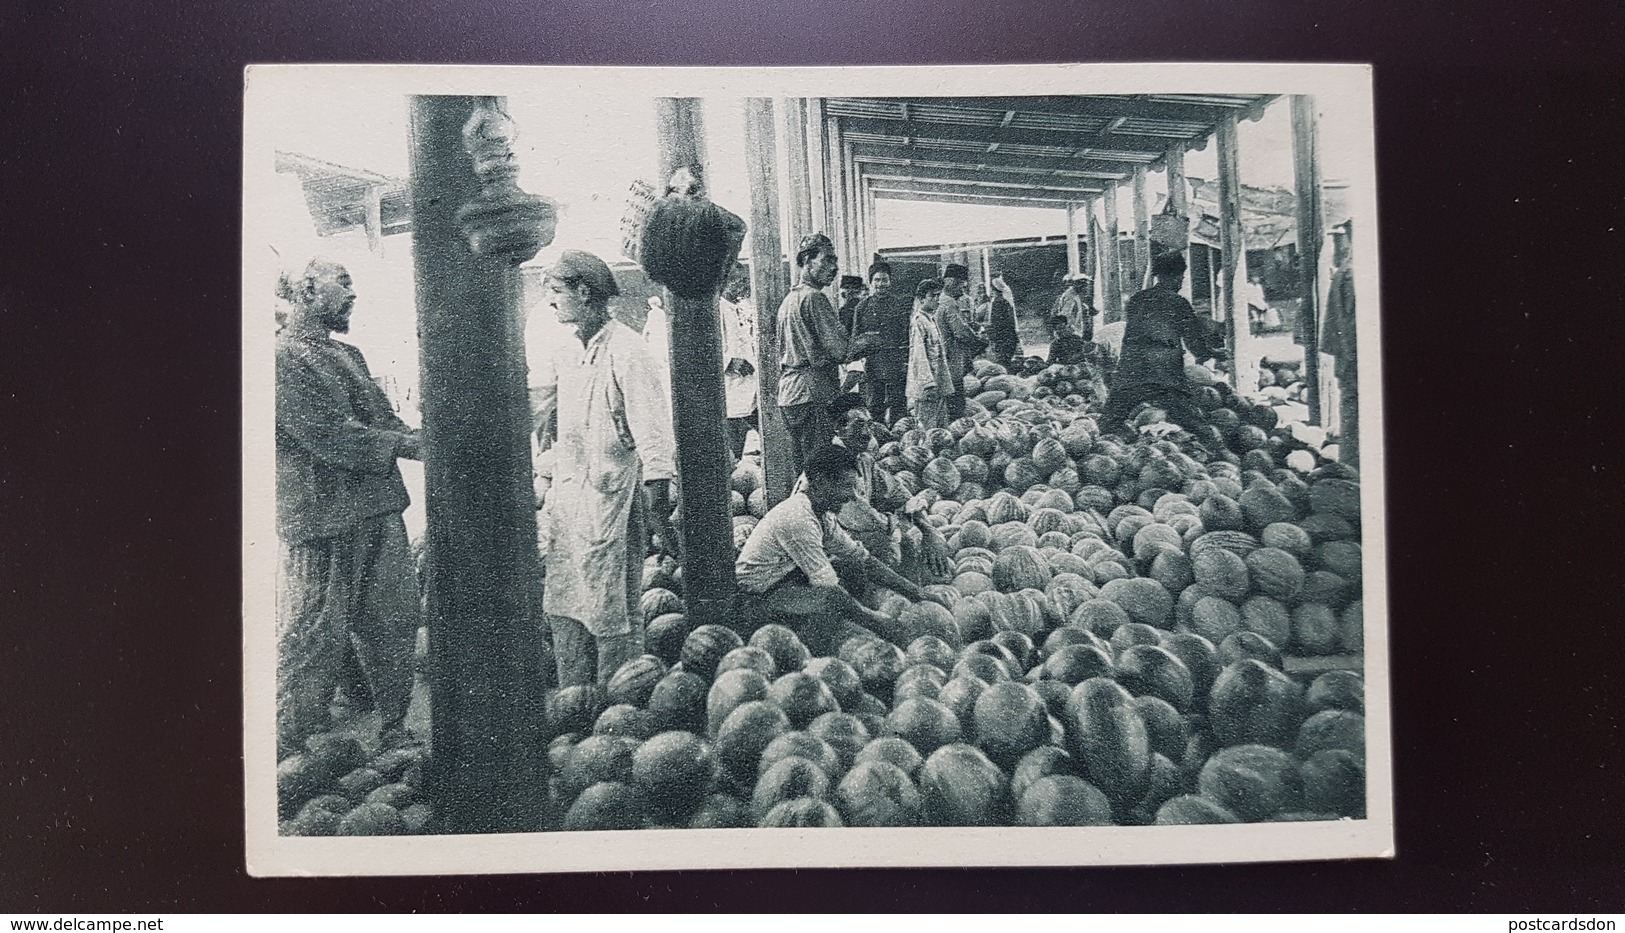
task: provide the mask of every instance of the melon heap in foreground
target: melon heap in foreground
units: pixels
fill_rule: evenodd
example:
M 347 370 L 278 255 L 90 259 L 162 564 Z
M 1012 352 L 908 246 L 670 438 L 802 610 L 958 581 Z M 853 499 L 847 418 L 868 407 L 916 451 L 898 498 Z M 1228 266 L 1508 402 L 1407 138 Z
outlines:
M 932 519 L 951 546 L 955 572 L 932 586 L 953 608 L 892 598 L 885 605 L 917 634 L 905 650 L 876 638 L 852 639 L 833 657 L 814 658 L 793 632 L 769 619 L 741 620 L 742 630 L 687 624 L 676 565 L 651 559 L 642 600 L 650 653 L 623 666 L 604 687 L 573 687 L 551 694 L 540 728 L 552 774 L 538 794 L 538 829 L 604 830 L 661 827 L 1146 825 L 1362 818 L 1365 813 L 1364 683 L 1358 673 L 1333 670 L 1304 683 L 1283 671 L 1283 657 L 1362 652 L 1359 477 L 1276 424 L 1275 413 L 1212 385 L 1199 392 L 1211 426 L 1154 440 L 1159 412 L 1145 412 L 1135 441 L 1101 435 L 1081 394 L 1088 372 L 1059 366 L 1026 380 L 979 362 L 968 416 L 939 431 L 913 431 L 905 419 L 879 450 L 882 465 L 907 494 L 928 490 Z M 413 782 L 376 783 L 363 769 L 322 781 L 285 780 L 284 833 L 412 832 L 409 821 L 384 814 L 390 794 L 411 802 Z M 747 464 L 735 475 L 736 540 L 742 542 L 761 510 L 760 473 Z

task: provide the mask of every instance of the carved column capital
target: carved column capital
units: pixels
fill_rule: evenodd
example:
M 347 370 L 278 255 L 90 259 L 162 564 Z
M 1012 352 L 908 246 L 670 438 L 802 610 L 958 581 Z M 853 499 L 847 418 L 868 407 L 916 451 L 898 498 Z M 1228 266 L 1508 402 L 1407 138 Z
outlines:
M 552 243 L 556 230 L 556 207 L 552 201 L 523 191 L 517 185 L 518 168 L 513 149 L 518 129 L 497 98 L 484 98 L 463 128 L 464 148 L 472 160 L 474 172 L 480 182 L 480 192 L 457 212 L 456 218 L 475 256 L 499 258 L 514 266 L 533 258 L 540 249 Z

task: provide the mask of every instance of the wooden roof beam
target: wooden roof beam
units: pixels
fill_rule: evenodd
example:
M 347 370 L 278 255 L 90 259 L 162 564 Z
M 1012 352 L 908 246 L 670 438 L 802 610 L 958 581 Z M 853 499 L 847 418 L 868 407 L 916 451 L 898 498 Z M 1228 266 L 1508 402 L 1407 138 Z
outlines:
M 1079 173 L 1072 177 L 1097 178 L 1124 178 L 1132 176 L 1134 162 L 1088 159 L 1016 155 L 1004 152 L 935 150 L 854 142 L 854 159 L 860 163 L 877 164 L 927 164 L 931 167 L 951 167 L 974 171 L 1010 171 L 1043 177 L 1059 172 Z
M 1132 154 L 1140 161 L 1148 162 L 1160 157 L 1172 140 L 1191 138 L 1184 135 L 1171 136 L 1105 135 L 1095 133 L 938 123 L 867 118 L 839 117 L 844 133 L 905 138 L 910 141 L 919 140 L 1016 144 L 1066 148 L 1078 154 L 1086 150 L 1096 150 L 1100 152 Z
M 1051 209 L 1061 213 L 1069 202 L 1039 198 L 1013 198 L 994 195 L 970 195 L 933 192 L 924 192 L 876 187 L 873 194 L 877 201 L 882 200 L 991 206 Z
M 1103 190 L 1105 180 L 1097 178 L 1006 172 L 965 168 L 949 169 L 934 167 L 862 163 L 858 165 L 861 175 L 872 179 L 904 178 L 942 182 L 1013 187 L 1044 188 L 1054 190 L 1076 190 L 1092 192 Z
M 1149 95 L 1111 96 L 1082 95 L 1078 96 L 1049 96 L 906 98 L 893 99 L 917 108 L 921 105 L 936 107 L 957 106 L 973 109 L 1050 114 L 1066 114 L 1110 119 L 1120 117 L 1215 124 L 1227 113 L 1250 106 L 1254 101 L 1228 106 L 1151 100 Z

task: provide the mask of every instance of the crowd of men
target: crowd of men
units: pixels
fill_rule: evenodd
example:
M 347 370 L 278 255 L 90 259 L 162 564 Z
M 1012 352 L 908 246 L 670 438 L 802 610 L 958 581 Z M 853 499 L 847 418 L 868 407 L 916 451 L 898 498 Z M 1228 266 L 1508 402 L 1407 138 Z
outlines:
M 1023 363 L 1013 286 L 997 275 L 984 305 L 969 297 L 967 267 L 951 263 L 908 293 L 895 292 L 892 267 L 876 260 L 861 277 L 840 275 L 834 244 L 822 234 L 804 238 L 794 256 L 797 280 L 771 318 L 759 322 L 744 265 L 736 266 L 720 293 L 724 387 L 733 458 L 740 458 L 758 421 L 758 380 L 775 378 L 796 483 L 794 492 L 765 513 L 736 554 L 737 605 L 728 617 L 746 629 L 771 621 L 794 627 L 814 653 L 833 653 L 847 638 L 868 633 L 905 647 L 915 634 L 886 605 L 933 598 L 924 587 L 949 577 L 948 546 L 926 518 L 926 500 L 908 493 L 876 462 L 875 428 L 908 417 L 920 428 L 940 427 L 965 414 L 965 377 L 978 356 L 1009 366 Z M 347 332 L 356 294 L 343 266 L 318 260 L 278 284 L 287 307 L 277 339 L 277 512 L 282 571 L 278 599 L 278 741 L 283 756 L 331 725 L 334 705 L 378 710 L 382 745 L 414 741 L 405 724 L 421 605 L 402 513 L 409 503 L 396 461 L 420 457 L 421 438 L 396 416 L 357 349 L 332 337 Z M 574 336 L 533 350 L 530 390 L 539 457 L 537 488 L 543 603 L 558 687 L 602 682 L 645 649 L 639 590 L 652 539 L 669 552 L 678 546 L 673 432 L 663 332 L 652 342 L 610 313 L 620 289 L 607 263 L 591 253 L 566 249 L 546 272 L 543 304 Z M 1133 297 L 1103 427 L 1117 427 L 1140 403 L 1160 403 L 1176 421 L 1199 416 L 1184 383 L 1184 351 L 1206 360 L 1221 351 L 1178 290 L 1185 264 L 1176 252 L 1154 257 L 1155 286 Z M 1099 362 L 1087 278 L 1073 275 L 1047 317 L 1050 363 Z M 756 327 L 775 326 L 781 357 L 760 371 Z

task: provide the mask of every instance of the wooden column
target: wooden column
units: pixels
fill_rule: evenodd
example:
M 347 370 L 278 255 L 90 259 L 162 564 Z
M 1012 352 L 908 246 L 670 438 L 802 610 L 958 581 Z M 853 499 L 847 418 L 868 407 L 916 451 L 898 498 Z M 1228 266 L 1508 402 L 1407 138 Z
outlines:
M 758 312 L 758 406 L 767 504 L 769 508 L 788 497 L 794 482 L 787 429 L 778 406 L 777 391 L 780 353 L 777 331 L 777 310 L 790 286 L 781 254 L 773 100 L 765 98 L 749 98 L 745 103 L 746 165 L 751 195 L 750 240 L 752 260 L 752 296 Z
M 1135 248 L 1135 291 L 1141 290 L 1149 286 L 1150 240 L 1150 220 L 1147 187 L 1147 167 L 1139 164 L 1134 170 L 1133 181 L 1134 238 Z
M 1095 231 L 1094 213 L 1095 198 L 1086 198 L 1083 204 L 1084 235 L 1086 239 L 1085 247 L 1081 249 L 1082 272 L 1093 278 L 1097 276 L 1099 239 Z M 1095 298 L 1091 294 L 1090 301 L 1094 304 Z
M 681 297 L 667 290 L 671 396 L 682 511 L 680 530 L 686 612 L 691 625 L 726 624 L 735 588 L 730 497 L 730 458 L 722 453 L 729 448 L 723 380 L 723 351 L 718 300 L 719 286 L 703 298 Z M 662 180 L 682 166 L 705 164 L 705 142 L 700 98 L 657 98 L 655 104 Z
M 1308 422 L 1321 425 L 1319 328 L 1321 317 L 1319 280 L 1320 252 L 1324 235 L 1324 225 L 1315 101 L 1310 95 L 1294 95 L 1291 99 L 1295 189 L 1297 197 L 1297 235 L 1300 295 L 1299 329 L 1303 336 L 1304 356 L 1304 379 L 1307 392 Z
M 783 121 L 787 168 L 786 193 L 786 221 L 789 233 L 788 246 L 792 261 L 794 252 L 802 238 L 816 231 L 813 214 L 812 193 L 809 178 L 809 151 L 807 101 L 803 98 L 788 98 L 783 101 L 785 110 Z
M 991 247 L 983 246 L 980 251 L 980 261 L 982 272 L 982 281 L 988 288 L 991 293 L 991 279 L 992 275 L 991 264 Z
M 1256 391 L 1256 377 L 1249 379 L 1254 366 L 1245 358 L 1250 352 L 1250 334 L 1247 310 L 1239 298 L 1245 284 L 1242 280 L 1245 244 L 1241 224 L 1241 191 L 1239 173 L 1236 116 L 1228 115 L 1219 123 L 1217 135 L 1217 152 L 1220 222 L 1220 258 L 1218 306 L 1221 318 L 1226 323 L 1228 348 L 1232 355 L 1231 377 L 1233 387 L 1244 394 Z
M 516 266 L 552 238 L 551 223 L 529 243 L 498 241 L 503 231 L 489 229 L 477 252 L 466 224 L 468 208 L 483 203 L 495 212 L 485 219 L 499 225 L 509 219 L 500 213 L 524 201 L 517 189 L 486 202 L 463 132 L 503 104 L 497 98 L 421 96 L 411 98 L 410 125 L 413 246 L 425 444 L 427 617 L 430 651 L 429 681 L 433 706 L 430 793 L 442 829 L 457 833 L 535 831 L 539 826 L 545 758 L 540 746 L 544 647 L 533 586 L 540 572 L 530 454 L 530 415 L 523 338 L 522 284 Z
M 1118 244 L 1119 232 L 1117 211 L 1118 182 L 1110 181 L 1103 197 L 1105 227 L 1102 238 L 1102 257 L 1105 289 L 1104 293 L 1106 318 L 1108 322 L 1114 322 L 1122 319 L 1122 293 L 1120 252 Z
M 372 185 L 367 188 L 365 199 L 365 230 L 368 242 L 369 250 L 373 252 L 380 252 L 382 245 L 382 218 L 381 201 L 383 190 L 382 185 Z
M 862 215 L 866 242 L 865 249 L 866 253 L 873 254 L 878 253 L 881 248 L 879 241 L 876 215 L 875 196 L 869 183 L 866 179 L 862 185 L 863 210 Z
M 831 233 L 831 214 L 828 201 L 829 188 L 825 112 L 823 99 L 806 99 L 806 160 L 811 218 L 811 227 L 808 233 L 824 233 L 831 237 L 832 242 L 839 242 Z
M 842 271 L 854 271 L 856 264 L 850 236 L 850 213 L 847 207 L 847 180 L 842 163 L 841 141 L 838 118 L 829 114 L 827 106 L 821 101 L 820 109 L 825 121 L 823 141 L 825 164 L 825 193 L 827 222 L 831 239 L 836 245 Z M 833 299 L 834 286 L 830 290 Z
M 1067 267 L 1069 275 L 1077 275 L 1082 271 L 1077 216 L 1077 205 L 1069 202 L 1066 206 L 1066 235 Z
M 1165 155 L 1168 195 L 1174 210 L 1182 217 L 1189 217 L 1188 183 L 1185 174 L 1183 145 L 1177 144 L 1168 149 Z M 1188 273 L 1181 284 L 1180 294 L 1189 301 L 1193 295 L 1192 276 Z M 1191 252 L 1187 246 L 1186 254 L 1187 262 L 1191 261 Z
M 867 267 L 869 259 L 865 246 L 863 230 L 862 201 L 852 144 L 839 136 L 843 184 L 844 210 L 853 266 L 861 265 Z

